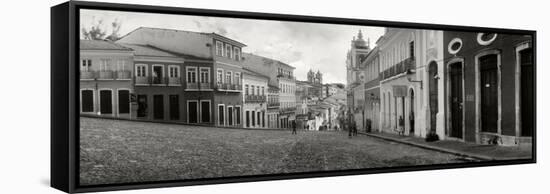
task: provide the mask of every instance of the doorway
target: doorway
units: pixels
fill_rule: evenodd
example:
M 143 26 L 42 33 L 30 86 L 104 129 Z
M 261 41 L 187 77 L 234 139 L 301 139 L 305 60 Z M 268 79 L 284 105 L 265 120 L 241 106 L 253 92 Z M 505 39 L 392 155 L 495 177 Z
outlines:
M 164 119 L 164 110 L 163 95 L 154 95 L 153 98 L 153 118 L 156 119 Z
M 100 93 L 100 113 L 103 114 L 112 114 L 112 91 L 110 90 L 101 90 Z
M 415 131 L 415 111 L 414 102 L 415 104 L 414 97 L 414 90 L 412 89 L 410 89 L 410 105 L 409 122 L 409 134 L 414 135 Z
M 521 136 L 532 136 L 533 132 L 534 124 L 534 88 L 533 57 L 533 52 L 532 48 L 525 49 L 520 52 L 521 78 L 521 84 L 520 88 L 521 92 L 520 94 L 521 102 L 520 100 L 521 114 Z
M 198 123 L 198 101 L 188 101 L 187 107 L 188 109 L 188 123 Z
M 463 138 L 463 82 L 462 63 L 460 62 L 451 64 L 449 67 L 450 69 L 449 81 L 450 80 L 450 111 L 450 136 L 457 138 Z
M 498 61 L 498 55 L 494 54 L 490 54 L 479 58 L 480 84 L 480 100 L 481 112 L 481 131 L 485 132 L 498 133 L 498 87 L 497 83 L 498 75 L 498 69 L 497 65 Z

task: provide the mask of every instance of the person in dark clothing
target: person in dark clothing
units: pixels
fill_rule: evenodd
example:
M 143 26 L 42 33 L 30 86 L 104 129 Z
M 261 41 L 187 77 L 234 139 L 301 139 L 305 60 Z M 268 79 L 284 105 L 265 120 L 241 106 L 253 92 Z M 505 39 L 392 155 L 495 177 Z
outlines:
M 296 122 L 294 119 L 292 122 L 292 134 L 297 134 L 296 127 Z
M 358 131 L 356 122 L 353 122 L 353 128 L 352 126 L 353 132 L 353 136 L 357 136 L 357 133 Z
M 398 125 L 399 123 L 398 130 L 398 134 L 400 135 L 404 135 L 404 121 L 403 116 L 400 116 L 399 119 Z

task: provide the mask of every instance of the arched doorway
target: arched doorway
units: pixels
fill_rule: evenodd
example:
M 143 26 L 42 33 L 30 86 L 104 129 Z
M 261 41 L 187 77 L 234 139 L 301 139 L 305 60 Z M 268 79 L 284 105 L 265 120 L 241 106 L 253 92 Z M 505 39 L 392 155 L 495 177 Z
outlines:
M 414 91 L 411 87 L 410 92 L 410 105 L 409 122 L 409 134 L 414 135 L 415 131 L 415 115 L 414 102 L 415 104 L 414 97 Z
M 462 72 L 463 66 L 462 62 L 457 62 L 449 65 L 450 70 L 449 74 L 450 96 L 449 102 L 450 100 L 450 136 L 457 138 L 463 138 L 463 70 Z
M 438 82 L 437 84 L 438 79 L 439 79 L 437 74 L 438 70 L 437 63 L 432 61 L 429 65 L 429 73 L 428 71 L 429 79 L 428 77 L 429 83 L 429 98 L 430 120 L 430 133 L 435 133 L 436 131 L 437 122 L 438 104 Z

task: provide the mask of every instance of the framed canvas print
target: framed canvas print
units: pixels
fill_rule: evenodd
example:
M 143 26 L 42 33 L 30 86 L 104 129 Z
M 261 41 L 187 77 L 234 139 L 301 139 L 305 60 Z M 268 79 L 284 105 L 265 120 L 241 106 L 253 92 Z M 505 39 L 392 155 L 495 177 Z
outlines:
M 51 108 L 51 186 L 66 192 L 84 192 L 331 176 L 532 163 L 536 162 L 536 32 L 529 30 L 505 29 L 274 14 L 74 1 L 51 7 Z

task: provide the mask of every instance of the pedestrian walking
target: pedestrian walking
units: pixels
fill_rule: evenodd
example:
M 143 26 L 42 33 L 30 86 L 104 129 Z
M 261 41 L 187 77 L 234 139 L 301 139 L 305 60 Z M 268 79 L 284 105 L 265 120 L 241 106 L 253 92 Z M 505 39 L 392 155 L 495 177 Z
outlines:
M 292 134 L 297 134 L 296 127 L 296 122 L 294 119 L 292 122 Z
M 357 122 L 353 122 L 353 129 L 352 127 L 353 131 L 353 136 L 357 136 L 358 129 L 356 123 Z

